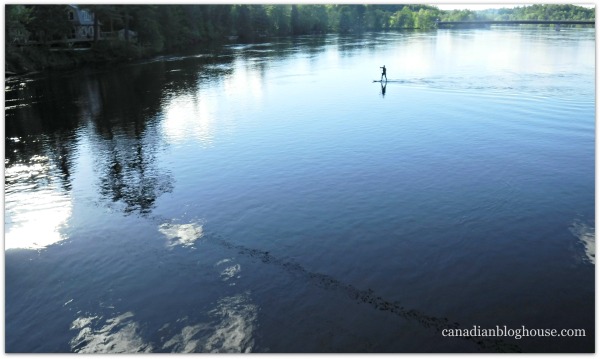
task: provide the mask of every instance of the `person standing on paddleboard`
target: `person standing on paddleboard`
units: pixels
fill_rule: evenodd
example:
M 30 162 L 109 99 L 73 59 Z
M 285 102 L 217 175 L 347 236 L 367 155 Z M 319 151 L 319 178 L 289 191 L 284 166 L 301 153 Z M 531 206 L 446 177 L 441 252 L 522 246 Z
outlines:
M 386 83 L 387 81 L 386 69 L 385 64 L 383 67 L 379 67 L 383 69 L 382 70 L 381 80 L 382 82 L 384 75 L 385 77 Z

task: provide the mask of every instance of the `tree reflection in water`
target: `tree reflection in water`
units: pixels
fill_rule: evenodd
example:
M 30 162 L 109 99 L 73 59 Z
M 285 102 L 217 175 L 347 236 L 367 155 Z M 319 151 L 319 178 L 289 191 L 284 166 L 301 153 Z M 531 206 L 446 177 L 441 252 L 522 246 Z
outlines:
M 35 156 L 45 156 L 61 174 L 51 179 L 60 178 L 63 190 L 69 193 L 72 189 L 72 176 L 80 156 L 91 156 L 84 162 L 93 163 L 97 194 L 111 206 L 115 205 L 127 214 L 136 213 L 147 215 L 154 207 L 158 197 L 173 190 L 174 180 L 170 172 L 157 164 L 157 156 L 165 146 L 157 125 L 162 120 L 163 105 L 167 99 L 184 94 L 195 94 L 200 83 L 208 77 L 211 81 L 230 72 L 230 67 L 226 66 L 227 70 L 217 71 L 210 68 L 216 63 L 227 65 L 235 58 L 218 53 L 214 55 L 178 60 L 187 64 L 186 71 L 168 71 L 171 65 L 169 59 L 161 59 L 139 66 L 123 66 L 110 71 L 87 70 L 70 73 L 47 74 L 40 78 L 22 79 L 7 82 L 6 97 L 6 138 L 16 140 L 6 141 L 6 168 L 21 163 L 26 163 Z M 90 154 L 82 152 L 82 146 L 89 142 Z
M 98 179 L 99 195 L 113 203 L 119 203 L 125 213 L 133 213 L 148 214 L 152 209 L 158 197 L 173 190 L 173 178 L 167 171 L 157 167 L 156 156 L 161 146 L 161 141 L 154 125 L 160 107 L 164 78 L 150 75 L 143 70 L 106 73 L 102 78 L 98 77 L 90 78 L 87 82 L 95 85 L 86 87 L 94 91 L 87 91 L 87 107 L 96 108 L 97 112 L 93 113 L 94 135 L 93 148 L 95 169 Z M 131 96 L 132 92 L 141 96 Z

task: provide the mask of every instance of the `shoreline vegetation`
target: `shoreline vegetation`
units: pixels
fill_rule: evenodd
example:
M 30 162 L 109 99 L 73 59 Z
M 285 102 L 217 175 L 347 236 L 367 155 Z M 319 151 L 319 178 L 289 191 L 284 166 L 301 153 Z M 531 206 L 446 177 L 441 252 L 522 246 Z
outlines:
M 537 5 L 476 11 L 466 10 L 441 10 L 434 6 L 421 5 L 286 5 L 81 5 L 77 6 L 55 5 L 5 5 L 6 22 L 5 65 L 5 76 L 9 76 L 47 70 L 75 68 L 86 65 L 106 65 L 142 59 L 176 52 L 193 47 L 208 47 L 230 41 L 245 42 L 254 42 L 277 36 L 320 35 L 329 33 L 352 34 L 370 31 L 427 30 L 437 28 L 437 21 L 526 20 L 595 20 L 595 9 L 572 5 Z M 76 24 L 72 9 L 88 14 L 86 39 L 74 41 Z

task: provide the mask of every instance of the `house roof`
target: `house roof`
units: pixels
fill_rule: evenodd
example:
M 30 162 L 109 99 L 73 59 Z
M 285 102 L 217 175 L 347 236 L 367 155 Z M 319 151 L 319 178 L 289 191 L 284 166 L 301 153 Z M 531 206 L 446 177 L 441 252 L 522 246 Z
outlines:
M 69 7 L 73 12 L 73 17 L 72 21 L 77 25 L 93 25 L 94 20 L 93 19 L 93 14 L 92 12 L 87 10 L 81 9 L 76 5 L 68 5 Z

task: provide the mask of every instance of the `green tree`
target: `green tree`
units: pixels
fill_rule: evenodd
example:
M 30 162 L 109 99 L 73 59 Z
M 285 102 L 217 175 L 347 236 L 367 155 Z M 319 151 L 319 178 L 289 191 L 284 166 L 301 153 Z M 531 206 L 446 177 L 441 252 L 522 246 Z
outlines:
M 328 31 L 330 23 L 329 19 L 328 8 L 324 5 L 301 5 L 296 7 L 296 13 L 297 17 L 295 23 L 296 27 L 294 30 L 294 34 L 304 34 L 323 33 Z
M 11 46 L 16 44 L 25 43 L 28 39 L 30 34 L 26 27 L 32 19 L 31 18 L 32 9 L 22 5 L 5 5 L 5 26 L 6 46 Z
M 30 20 L 26 25 L 28 31 L 34 35 L 37 39 L 43 43 L 53 40 L 58 40 L 69 37 L 74 29 L 68 18 L 68 10 L 66 5 L 33 5 L 30 7 L 31 13 Z
M 291 6 L 287 5 L 266 5 L 267 16 L 271 19 L 271 23 L 273 28 L 273 32 L 278 35 L 285 35 L 290 34 L 291 30 Z
M 401 11 L 397 11 L 390 19 L 390 27 L 394 29 L 410 29 L 415 28 L 415 24 L 413 12 L 407 7 L 403 7 Z
M 365 14 L 365 28 L 369 30 L 376 30 L 374 31 L 382 30 L 386 30 L 389 28 L 391 16 L 391 13 L 381 9 L 375 5 L 368 5 L 367 10 Z
M 303 34 L 305 30 L 304 29 L 300 19 L 299 5 L 292 5 L 291 10 L 291 23 L 290 23 L 292 34 L 295 35 Z
M 255 33 L 259 35 L 265 35 L 271 32 L 272 27 L 271 20 L 268 15 L 265 6 L 261 5 L 252 5 L 250 8 L 250 14 L 252 22 L 252 27 Z
M 358 28 L 359 24 L 358 23 L 358 15 L 355 8 L 349 5 L 344 5 L 340 7 L 339 12 L 340 12 L 338 28 L 338 32 L 343 33 L 348 33 L 355 32 Z
M 253 34 L 254 32 L 252 27 L 251 14 L 248 5 L 236 5 L 234 8 L 235 26 L 236 34 L 243 40 L 249 40 L 253 38 Z
M 123 7 L 124 15 L 126 18 L 131 16 L 131 20 L 126 29 L 130 28 L 138 33 L 138 40 L 142 46 L 144 46 L 155 52 L 161 52 L 165 47 L 165 41 L 162 27 L 159 22 L 159 10 L 158 5 L 127 5 Z
M 420 29 L 427 29 L 434 28 L 437 16 L 435 12 L 430 9 L 425 9 L 421 8 L 416 15 L 415 26 Z

